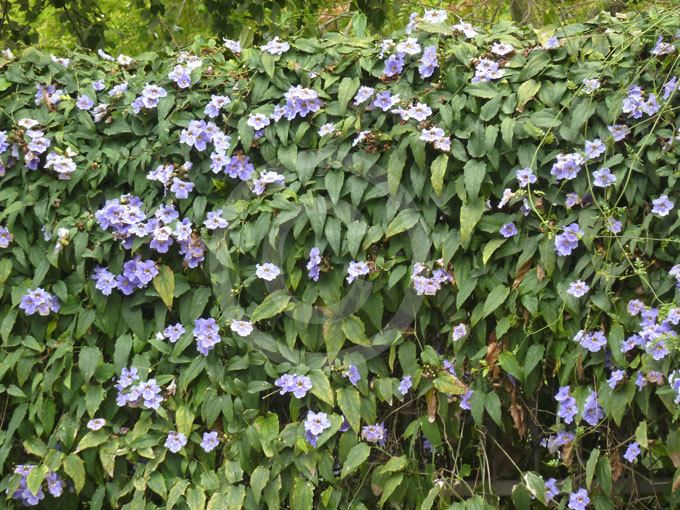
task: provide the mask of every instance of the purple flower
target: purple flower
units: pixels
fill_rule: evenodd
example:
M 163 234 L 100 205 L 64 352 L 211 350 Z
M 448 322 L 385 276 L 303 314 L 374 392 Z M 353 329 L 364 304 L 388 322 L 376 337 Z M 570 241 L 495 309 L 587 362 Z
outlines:
M 12 241 L 13 240 L 13 236 L 7 228 L 3 226 L 0 226 L 0 248 L 7 248 Z
M 313 386 L 311 379 L 307 376 L 301 375 L 295 375 L 293 383 L 293 390 L 292 392 L 295 397 L 299 399 L 304 398 L 309 390 L 311 390 Z
M 96 281 L 95 288 L 101 291 L 103 295 L 108 296 L 111 294 L 113 289 L 117 287 L 116 276 L 107 269 L 109 268 L 96 267 L 91 278 Z
M 653 93 L 649 95 L 647 100 L 644 99 L 644 93 L 640 86 L 634 85 L 629 88 L 628 95 L 623 102 L 622 111 L 627 114 L 636 119 L 640 119 L 643 114 L 650 116 L 655 114 L 659 109 L 659 106 L 656 97 Z
M 572 180 L 576 178 L 581 169 L 581 166 L 584 161 L 583 156 L 578 153 L 564 154 L 562 153 L 557 155 L 556 161 L 551 168 L 551 174 L 556 177 L 557 181 L 566 180 Z
M 607 339 L 602 331 L 586 332 L 581 329 L 574 337 L 574 341 L 578 342 L 582 347 L 594 353 L 598 351 L 607 344 Z
M 85 110 L 89 111 L 94 105 L 94 103 L 88 95 L 84 94 L 80 96 L 79 96 L 76 101 L 76 107 L 81 110 Z
M 321 136 L 329 135 L 335 131 L 335 127 L 334 124 L 330 123 L 326 123 L 321 126 L 318 131 L 318 134 Z
M 582 417 L 586 422 L 592 426 L 596 426 L 600 420 L 604 418 L 604 413 L 602 409 L 597 400 L 597 392 L 592 391 L 586 399 L 583 410 Z
M 168 73 L 168 78 L 172 80 L 176 83 L 178 87 L 182 88 L 187 88 L 191 86 L 191 71 L 188 67 L 180 65 L 176 65 L 170 73 Z
M 228 227 L 228 222 L 222 216 L 222 209 L 218 209 L 207 213 L 207 218 L 204 222 L 204 226 L 210 230 L 213 230 Z
M 553 499 L 559 494 L 559 490 L 556 485 L 557 480 L 554 478 L 550 478 L 545 481 L 545 501 L 548 503 L 555 500 Z
M 610 377 L 607 381 L 608 384 L 611 389 L 615 389 L 618 384 L 619 383 L 623 380 L 626 374 L 627 373 L 623 370 L 617 370 L 613 371 Z
M 276 172 L 272 171 L 263 171 L 258 178 L 253 181 L 253 190 L 256 195 L 261 195 L 264 193 L 267 184 L 278 184 L 282 185 L 286 182 L 284 176 Z
M 350 363 L 347 370 L 343 374 L 343 376 L 348 378 L 351 384 L 355 386 L 361 380 L 361 376 L 356 366 Z
M 357 262 L 355 261 L 351 261 L 347 270 L 347 274 L 346 281 L 351 284 L 354 280 L 360 276 L 365 275 L 369 273 L 369 267 L 367 263 L 361 261 Z
M 663 41 L 663 36 L 659 36 L 654 47 L 650 52 L 653 56 L 659 56 L 668 55 L 674 53 L 675 49 L 673 43 L 667 43 Z
M 608 218 L 607 221 L 606 229 L 610 232 L 614 234 L 617 234 L 621 232 L 623 226 L 622 222 L 613 218 Z
M 242 337 L 246 337 L 250 335 L 254 329 L 252 323 L 248 321 L 235 320 L 230 324 L 230 329 L 237 334 Z
M 163 336 L 168 339 L 172 343 L 176 343 L 179 339 L 185 332 L 185 329 L 181 323 L 175 323 L 177 324 L 167 326 L 163 331 Z
M 500 233 L 503 237 L 508 238 L 512 237 L 516 235 L 517 235 L 518 231 L 514 223 L 510 222 L 503 225 L 500 230 Z
M 399 74 L 403 71 L 404 61 L 404 53 L 397 53 L 392 55 L 385 61 L 384 71 L 385 77 L 393 77 Z
M 593 185 L 597 187 L 601 187 L 605 188 L 613 185 L 616 181 L 616 175 L 612 174 L 610 168 L 604 167 L 592 173 L 593 174 L 594 180 Z
M 216 431 L 211 431 L 209 432 L 204 432 L 202 438 L 200 445 L 203 450 L 207 453 L 211 452 L 214 449 L 219 445 L 218 432 Z
M 280 388 L 279 394 L 283 395 L 290 392 L 293 392 L 295 388 L 295 374 L 283 374 L 279 378 L 275 380 L 274 385 Z
M 174 176 L 170 190 L 175 194 L 176 198 L 180 199 L 184 199 L 188 198 L 188 194 L 193 190 L 194 186 L 192 182 L 188 181 L 184 181 Z
M 399 101 L 399 96 L 392 96 L 389 91 L 385 91 L 377 94 L 376 98 L 372 104 L 372 106 L 376 108 L 380 108 L 384 111 L 388 111 L 394 104 Z
M 601 139 L 597 138 L 593 140 L 585 142 L 585 155 L 587 160 L 595 159 L 602 155 L 606 152 L 606 146 Z
M 290 45 L 287 42 L 280 40 L 278 36 L 277 36 L 267 43 L 267 44 L 260 46 L 260 50 L 269 53 L 273 55 L 281 55 L 290 49 Z
M 264 114 L 260 113 L 256 113 L 254 114 L 250 114 L 246 124 L 256 130 L 263 129 L 270 124 L 270 120 L 268 116 Z
M 577 223 L 573 223 L 563 228 L 563 232 L 555 237 L 555 249 L 558 254 L 562 256 L 567 256 L 571 254 L 573 250 L 577 248 L 579 240 L 584 233 Z
M 332 425 L 326 413 L 321 412 L 315 413 L 309 409 L 306 419 L 304 423 L 304 430 L 314 436 L 318 436 L 322 434 L 324 430 L 328 429 Z
M 674 206 L 674 202 L 670 201 L 667 195 L 661 195 L 661 196 L 651 201 L 653 205 L 652 209 L 652 213 L 656 214 L 661 217 L 667 216 Z
M 632 316 L 636 316 L 642 312 L 645 308 L 644 304 L 641 300 L 635 299 L 628 302 L 627 309 L 628 313 Z
M 673 93 L 677 90 L 678 86 L 678 79 L 675 75 L 671 80 L 664 84 L 663 89 L 663 99 L 668 100 Z
M 193 333 L 197 343 L 197 349 L 202 355 L 207 356 L 210 350 L 222 340 L 219 334 L 219 327 L 213 318 L 204 319 L 200 318 L 195 320 Z
M 641 453 L 640 445 L 635 440 L 628 445 L 626 450 L 623 456 L 628 462 L 633 463 Z
M 55 296 L 38 287 L 34 290 L 28 289 L 26 294 L 21 299 L 19 306 L 27 315 L 32 315 L 37 312 L 40 316 L 46 316 L 50 314 L 50 312 L 57 313 L 60 308 L 59 302 Z
M 670 353 L 664 341 L 659 339 L 658 341 L 649 343 L 646 348 L 646 352 L 656 361 L 659 361 L 664 358 Z
M 419 73 L 422 78 L 429 78 L 434 72 L 437 67 L 439 67 L 436 50 L 437 50 L 436 46 L 428 46 L 424 48 L 423 55 L 420 61 L 418 68 Z
M 281 272 L 279 268 L 275 265 L 271 263 L 265 263 L 261 264 L 256 264 L 256 276 L 267 281 L 273 281 L 278 277 Z
M 377 443 L 381 446 L 384 446 L 387 438 L 387 431 L 383 423 L 378 424 L 362 426 L 361 437 L 366 441 L 372 443 Z
M 630 134 L 630 128 L 624 124 L 615 124 L 613 125 L 607 126 L 614 141 L 620 141 Z
M 590 288 L 587 283 L 580 280 L 575 281 L 570 283 L 567 293 L 577 298 L 579 298 L 583 296 L 589 292 Z
M 560 387 L 558 392 L 555 396 L 555 400 L 559 403 L 557 415 L 567 423 L 571 423 L 578 412 L 578 408 L 575 399 L 569 394 L 570 388 L 569 386 Z
M 475 69 L 475 74 L 471 81 L 473 83 L 486 82 L 504 77 L 504 70 L 500 68 L 499 64 L 492 60 L 485 58 L 480 58 L 477 63 Z
M 104 427 L 106 423 L 105 419 L 101 418 L 95 418 L 97 419 L 92 419 L 88 421 L 87 426 L 87 428 L 93 431 L 95 431 L 99 430 L 103 427 Z
M 519 186 L 522 188 L 526 187 L 530 184 L 537 182 L 537 177 L 533 172 L 531 168 L 523 168 L 516 171 L 516 176 L 519 182 Z
M 590 501 L 586 489 L 580 488 L 577 492 L 571 493 L 569 497 L 568 508 L 571 510 L 585 510 L 588 505 Z
M 187 444 L 187 439 L 185 435 L 179 432 L 170 431 L 165 442 L 164 446 L 174 453 L 178 452 Z
M 404 376 L 400 382 L 399 387 L 398 385 L 398 390 L 401 395 L 406 395 L 412 386 L 412 377 L 410 376 Z
M 578 194 L 573 192 L 567 194 L 565 202 L 565 206 L 569 209 L 575 207 L 575 206 L 580 204 L 581 200 Z
M 354 105 L 358 106 L 370 98 L 374 93 L 374 89 L 370 87 L 365 86 L 361 86 L 357 92 L 354 98 Z
M 313 281 L 318 281 L 320 273 L 320 264 L 321 262 L 320 251 L 317 247 L 313 247 L 309 253 L 309 259 L 307 263 L 308 275 Z
M 461 409 L 466 410 L 471 410 L 471 405 L 470 400 L 473 395 L 474 391 L 470 388 L 462 397 L 460 402 L 459 405 Z
M 66 485 L 65 481 L 60 478 L 55 472 L 49 471 L 45 478 L 47 485 L 48 490 L 53 497 L 59 497 L 63 494 L 63 490 Z
M 460 340 L 466 336 L 467 334 L 467 328 L 465 324 L 464 323 L 460 323 L 453 328 L 452 333 L 452 338 L 454 342 L 456 342 Z
M 211 118 L 214 118 L 218 116 L 222 108 L 230 103 L 231 99 L 227 96 L 216 95 L 212 95 L 210 102 L 206 106 L 203 112 Z

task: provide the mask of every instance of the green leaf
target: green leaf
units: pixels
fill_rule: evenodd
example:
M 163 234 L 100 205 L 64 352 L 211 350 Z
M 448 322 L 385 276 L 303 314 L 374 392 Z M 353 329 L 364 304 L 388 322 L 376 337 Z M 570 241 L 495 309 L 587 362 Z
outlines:
M 277 413 L 268 413 L 265 417 L 262 416 L 257 418 L 254 423 L 254 427 L 258 434 L 263 451 L 267 457 L 271 457 L 274 455 L 275 451 L 272 445 L 278 437 L 279 431 L 279 419 Z
M 512 352 L 508 351 L 504 351 L 499 354 L 498 358 L 498 362 L 502 369 L 506 372 L 511 375 L 518 380 L 523 381 L 524 377 L 523 371 L 517 360 L 515 356 Z
M 159 271 L 158 275 L 153 280 L 153 285 L 164 303 L 168 309 L 172 308 L 175 285 L 175 278 L 173 270 L 169 267 L 165 265 L 161 265 L 158 269 Z
M 592 450 L 588 460 L 586 464 L 586 485 L 588 489 L 590 489 L 595 470 L 600 452 L 598 448 Z
M 446 371 L 441 371 L 433 381 L 435 388 L 441 393 L 449 395 L 462 395 L 467 392 L 467 387 L 457 377 Z
M 490 292 L 484 304 L 483 312 L 483 316 L 485 317 L 492 313 L 502 304 L 503 304 L 508 297 L 510 293 L 510 289 L 507 287 L 502 285 L 498 285 Z
M 357 390 L 353 388 L 340 388 L 336 390 L 337 403 L 340 409 L 350 425 L 355 432 L 359 433 L 361 420 L 361 401 L 360 396 Z
M 334 393 L 328 378 L 322 370 L 317 370 L 312 371 L 308 374 L 312 382 L 312 387 L 311 392 L 317 397 L 331 406 L 335 406 Z
M 49 471 L 49 468 L 43 464 L 33 467 L 26 480 L 28 489 L 34 494 L 37 494 L 39 489 L 40 488 L 45 477 Z
M 271 294 L 267 295 L 260 305 L 257 306 L 251 316 L 251 321 L 256 322 L 273 317 L 286 310 L 290 302 L 291 296 L 284 290 L 276 290 Z
M 532 79 L 522 82 L 517 91 L 517 97 L 518 103 L 516 109 L 518 111 L 523 111 L 525 105 L 537 94 L 541 87 L 541 84 Z
M 479 195 L 479 191 L 482 183 L 487 173 L 486 164 L 480 161 L 470 160 L 464 165 L 464 176 L 465 188 L 469 201 L 476 201 Z
M 99 364 L 103 361 L 101 352 L 97 347 L 87 346 L 81 349 L 79 357 L 79 369 L 86 381 L 90 380 L 94 374 Z
M 478 200 L 469 203 L 465 203 L 461 206 L 460 213 L 460 239 L 462 244 L 466 246 L 471 237 L 475 227 L 481 218 L 485 210 L 485 205 L 483 200 Z
M 491 392 L 486 395 L 485 400 L 485 408 L 486 410 L 493 420 L 499 427 L 502 426 L 502 422 L 501 405 L 499 397 L 497 393 Z
M 340 477 L 342 479 L 352 473 L 368 459 L 371 449 L 366 443 L 361 442 L 356 445 L 350 450 L 344 463 L 343 464 Z
M 177 408 L 175 419 L 177 431 L 187 436 L 188 437 L 191 433 L 194 417 L 193 413 L 189 409 L 186 405 L 182 405 Z
M 443 185 L 449 158 L 447 154 L 440 154 L 433 162 L 431 168 L 431 181 L 433 189 L 437 195 L 441 195 L 443 189 Z
M 532 472 L 525 472 L 522 478 L 524 482 L 528 489 L 537 500 L 545 505 L 545 482 L 542 477 Z
M 65 458 L 63 465 L 65 473 L 70 477 L 74 484 L 76 493 L 80 493 L 85 483 L 85 469 L 83 461 L 76 455 L 72 453 Z
M 506 242 L 506 239 L 498 238 L 500 239 L 494 239 L 488 242 L 485 246 L 483 250 L 482 256 L 483 264 L 487 264 L 489 260 L 495 251 Z
M 104 430 L 98 430 L 96 431 L 90 431 L 83 436 L 78 444 L 75 452 L 77 453 L 83 450 L 101 445 L 107 441 L 110 435 Z
M 253 471 L 250 477 L 250 485 L 255 502 L 259 503 L 262 492 L 266 485 L 269 479 L 270 473 L 269 469 L 262 466 L 257 466 Z
M 419 510 L 431 510 L 434 504 L 439 492 L 438 488 L 434 487 L 428 492 L 428 494 L 423 500 Z
M 338 92 L 338 97 L 339 109 L 337 113 L 341 115 L 346 112 L 348 103 L 354 96 L 360 85 L 360 79 L 355 77 L 353 78 L 345 77 L 340 82 Z
M 406 161 L 406 156 L 403 151 L 398 150 L 394 150 L 390 155 L 388 160 L 387 169 L 388 190 L 392 196 L 397 195 Z
M 390 223 L 387 228 L 387 231 L 385 237 L 390 238 L 411 228 L 418 222 L 420 215 L 416 209 L 411 208 L 400 211 Z
M 356 315 L 351 315 L 342 322 L 342 330 L 346 337 L 348 339 L 355 344 L 369 346 L 370 342 L 365 333 L 365 328 L 363 322 Z
M 313 485 L 308 481 L 298 476 L 293 482 L 292 489 L 290 495 L 290 510 L 313 510 L 314 489 Z
M 534 344 L 528 349 L 524 359 L 524 365 L 523 372 L 525 377 L 528 377 L 535 367 L 543 360 L 544 346 L 539 344 Z
M 383 486 L 382 489 L 382 494 L 378 504 L 381 508 L 389 498 L 399 486 L 402 483 L 404 475 L 402 473 L 390 476 Z
M 409 459 L 405 456 L 401 456 L 397 457 L 393 457 L 385 464 L 377 469 L 375 473 L 381 474 L 402 471 L 409 465 Z
M 635 439 L 639 444 L 642 448 L 648 448 L 647 425 L 646 420 L 642 420 L 639 424 L 636 429 L 635 434 Z

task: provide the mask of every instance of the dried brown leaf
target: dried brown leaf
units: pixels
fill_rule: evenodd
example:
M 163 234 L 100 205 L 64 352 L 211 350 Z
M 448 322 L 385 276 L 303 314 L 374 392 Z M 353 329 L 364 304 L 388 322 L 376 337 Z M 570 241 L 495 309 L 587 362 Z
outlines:
M 532 263 L 532 258 L 526 262 L 520 267 L 514 280 L 512 286 L 513 290 L 517 288 L 521 283 L 527 273 L 531 267 Z

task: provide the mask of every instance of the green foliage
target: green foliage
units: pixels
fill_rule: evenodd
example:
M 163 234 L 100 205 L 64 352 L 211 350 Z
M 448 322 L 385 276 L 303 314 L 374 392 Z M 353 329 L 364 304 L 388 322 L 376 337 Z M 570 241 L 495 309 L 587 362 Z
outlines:
M 546 479 L 559 478 L 561 504 L 580 487 L 587 488 L 595 509 L 625 505 L 621 479 L 625 446 L 635 438 L 644 452 L 630 468 L 649 479 L 672 477 L 679 458 L 678 408 L 668 378 L 677 365 L 677 338 L 667 338 L 670 355 L 657 361 L 641 348 L 624 353 L 620 344 L 641 328 L 625 307 L 635 297 L 667 314 L 680 297 L 668 270 L 678 262 L 678 142 L 678 93 L 662 102 L 662 87 L 677 71 L 677 54 L 650 59 L 658 34 L 670 40 L 680 20 L 671 10 L 663 15 L 608 17 L 556 30 L 561 47 L 545 51 L 533 32 L 505 22 L 469 40 L 442 24 L 422 24 L 413 34 L 422 46 L 436 45 L 440 64 L 432 79 L 420 78 L 417 57 L 409 57 L 400 77 L 386 78 L 378 39 L 330 33 L 323 38 L 294 38 L 290 50 L 276 57 L 246 43 L 237 55 L 213 41 L 200 40 L 188 49 L 203 60 L 184 89 L 168 78 L 180 55 L 142 52 L 128 66 L 73 52 L 67 68 L 36 48 L 0 62 L 0 126 L 20 154 L 2 153 L 5 175 L 0 178 L 0 222 L 14 236 L 0 263 L 0 397 L 3 403 L 0 450 L 8 508 L 20 481 L 15 465 L 34 465 L 25 483 L 40 488 L 53 471 L 72 485 L 58 500 L 47 494 L 42 507 L 229 509 L 491 508 L 504 504 L 524 508 L 547 503 Z M 195 268 L 184 260 L 176 242 L 163 254 L 148 247 L 149 236 L 135 237 L 127 248 L 94 217 L 106 202 L 128 193 L 141 199 L 148 219 L 160 205 L 171 204 L 193 224 L 193 237 L 205 242 L 205 260 Z M 210 148 L 200 151 L 180 141 L 180 132 L 200 118 L 214 93 L 231 97 L 214 121 L 231 139 L 228 156 L 250 157 L 257 174 L 274 169 L 286 178 L 257 195 L 252 178 L 244 183 L 211 170 Z M 72 149 L 77 170 L 66 180 L 43 166 L 29 171 L 23 156 L 30 138 L 18 121 L 34 118 L 60 155 Z M 159 273 L 143 289 L 104 296 L 92 279 L 98 265 L 120 274 L 125 262 L 136 256 L 153 260 Z M 257 134 L 247 121 L 250 113 L 272 113 L 291 86 L 316 90 L 324 105 L 316 112 L 290 120 L 283 117 Z M 127 366 L 137 368 L 141 381 L 155 379 L 164 398 L 158 410 L 116 404 L 115 380 Z M 433 112 L 423 123 L 352 101 L 362 84 L 399 94 L 401 108 L 422 101 Z M 550 172 L 557 154 L 581 151 L 585 140 L 605 139 L 608 151 L 571 181 L 556 183 Z M 605 416 L 592 426 L 579 414 L 570 425 L 556 417 L 555 393 L 568 384 L 581 411 L 590 391 L 596 391 Z M 472 85 L 475 62 L 499 39 L 517 48 L 504 59 L 503 78 Z M 634 83 L 659 96 L 660 112 L 634 121 L 621 113 L 621 103 Z M 60 301 L 59 313 L 27 315 L 19 306 L 27 290 L 42 286 Z M 146 174 L 168 163 L 195 188 L 182 200 Z M 414 264 L 453 275 L 433 296 L 414 292 Z M 222 339 L 206 357 L 196 351 L 195 319 L 215 318 Z M 283 374 L 308 375 L 313 389 L 302 398 L 280 394 L 274 383 Z M 586 350 L 573 340 L 578 330 L 604 330 L 612 356 Z M 584 232 L 570 257 L 555 254 L 555 236 L 575 222 Z M 157 106 L 134 113 L 131 105 L 148 83 L 167 89 Z M 304 436 L 307 411 L 326 413 L 329 424 L 312 445 Z M 83 93 L 109 105 L 100 122 L 74 104 Z M 420 139 L 423 128 L 440 127 L 452 138 L 449 152 Z M 503 502 L 482 483 L 488 477 L 518 482 Z M 650 213 L 651 200 L 666 193 L 677 205 L 666 218 Z M 606 190 L 593 186 L 592 170 L 609 166 L 617 182 Z M 515 170 L 530 166 L 540 180 L 526 189 L 517 188 Z M 574 440 L 550 452 L 540 441 L 568 429 Z M 321 251 L 319 281 L 308 278 L 306 266 L 312 246 Z M 227 229 L 208 230 L 203 222 L 217 208 L 229 222 Z M 350 261 L 366 261 L 368 271 L 351 284 L 345 279 Z M 256 265 L 268 262 L 282 269 L 277 280 L 257 278 Z M 566 292 L 570 281 L 587 280 L 592 290 L 579 300 Z M 188 330 L 174 343 L 155 334 L 176 322 Z M 36 95 L 36 85 L 55 84 L 63 93 L 58 102 Z M 189 440 L 176 454 L 164 445 L 169 432 L 181 432 Z M 615 144 L 606 126 L 628 122 L 631 134 Z M 200 448 L 203 433 L 216 430 L 220 445 L 209 453 Z M 654 495 L 654 505 L 673 505 L 675 498 L 666 484 Z M 362 427 L 384 423 L 386 441 L 372 441 Z M 616 389 L 609 388 L 610 365 L 627 373 Z M 599 77 L 603 87 L 591 95 L 584 93 L 583 79 Z M 251 320 L 256 330 L 242 337 L 233 327 L 238 320 Z M 498 230 L 512 220 L 520 234 L 502 239 Z M 567 191 L 583 198 L 579 207 L 564 207 Z M 91 418 L 105 418 L 106 426 L 93 432 L 86 425 Z M 620 234 L 606 230 L 611 217 L 624 222 Z M 114 98 L 107 91 L 124 81 L 129 90 Z M 397 389 L 404 375 L 414 384 L 405 395 Z M 353 385 L 346 375 L 352 365 L 362 377 Z M 464 323 L 467 333 L 454 341 L 453 328 Z M 334 134 L 318 135 L 326 122 L 335 125 Z M 649 379 L 642 389 L 634 384 L 637 373 Z M 506 187 L 516 192 L 499 208 Z M 93 90 L 97 79 L 106 82 L 104 91 Z

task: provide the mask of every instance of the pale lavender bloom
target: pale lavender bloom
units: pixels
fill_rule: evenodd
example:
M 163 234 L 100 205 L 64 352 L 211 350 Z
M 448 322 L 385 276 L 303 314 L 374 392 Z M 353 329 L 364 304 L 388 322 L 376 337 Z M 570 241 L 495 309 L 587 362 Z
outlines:
M 37 312 L 40 316 L 46 316 L 50 314 L 50 312 L 56 313 L 59 311 L 60 307 L 57 297 L 47 292 L 40 287 L 33 290 L 28 289 L 26 294 L 21 299 L 19 306 L 27 315 L 32 315 Z
M 604 418 L 604 413 L 602 409 L 597 400 L 597 392 L 592 391 L 586 399 L 583 411 L 582 416 L 585 421 L 592 426 L 596 426 L 600 420 Z
M 7 248 L 12 241 L 13 240 L 13 236 L 9 230 L 5 227 L 4 226 L 0 226 L 0 248 Z
M 95 91 L 101 91 L 105 89 L 105 84 L 103 80 L 97 80 L 92 83 L 92 86 Z
M 170 190 L 175 194 L 176 198 L 180 199 L 184 199 L 188 198 L 188 194 L 193 190 L 194 186 L 192 182 L 188 181 L 184 181 L 174 176 Z
M 633 463 L 641 453 L 640 445 L 636 441 L 632 441 L 628 446 L 623 456 L 628 462 Z
M 191 70 L 189 67 L 181 65 L 176 65 L 170 73 L 168 73 L 168 78 L 174 81 L 177 85 L 179 87 L 183 89 L 191 86 Z
M 290 392 L 293 392 L 295 388 L 296 376 L 295 374 L 282 374 L 279 378 L 275 380 L 274 385 L 280 388 L 279 394 L 283 395 Z
M 487 82 L 493 80 L 502 78 L 504 75 L 504 70 L 500 68 L 499 64 L 492 60 L 485 58 L 480 58 L 476 64 L 475 75 L 472 79 L 472 83 Z
M 95 288 L 101 291 L 103 295 L 108 296 L 111 294 L 113 289 L 117 287 L 116 276 L 108 270 L 108 268 L 97 267 L 93 272 L 92 279 L 96 281 Z
M 425 121 L 432 113 L 431 108 L 426 104 L 418 102 L 418 103 L 410 107 L 406 111 L 407 117 L 415 119 L 421 122 Z
M 607 344 L 607 339 L 602 331 L 586 332 L 582 330 L 575 335 L 574 340 L 578 342 L 582 347 L 593 353 L 598 351 Z
M 612 174 L 610 168 L 604 167 L 592 173 L 593 174 L 594 180 L 593 185 L 597 187 L 601 187 L 605 188 L 613 185 L 616 181 L 616 175 Z
M 630 134 L 630 129 L 627 125 L 623 124 L 615 124 L 613 125 L 607 126 L 609 130 L 614 141 L 620 141 Z
M 589 292 L 590 288 L 587 283 L 580 280 L 575 281 L 570 283 L 567 293 L 577 298 L 579 298 L 583 296 Z
M 172 343 L 176 343 L 179 339 L 185 332 L 185 329 L 181 323 L 175 323 L 177 324 L 167 326 L 163 331 L 163 336 L 168 339 Z
M 516 176 L 519 182 L 518 184 L 522 188 L 524 188 L 531 184 L 535 183 L 538 180 L 536 176 L 530 168 L 524 168 L 516 170 Z
M 391 107 L 399 101 L 399 95 L 392 96 L 389 91 L 384 91 L 377 94 L 375 99 L 371 105 L 376 108 L 380 108 L 384 111 L 388 111 Z
M 655 342 L 648 344 L 646 348 L 646 352 L 651 355 L 654 360 L 659 361 L 664 358 L 669 354 L 669 350 L 666 346 L 666 344 L 663 340 L 659 340 Z
M 454 342 L 457 341 L 461 340 L 463 338 L 467 335 L 467 328 L 465 324 L 461 323 L 459 324 L 453 328 L 452 333 L 452 338 Z
M 209 432 L 204 432 L 202 438 L 200 445 L 203 450 L 207 453 L 211 452 L 214 449 L 219 445 L 218 432 L 216 431 L 211 431 Z
M 463 21 L 461 21 L 457 24 L 450 27 L 455 31 L 462 33 L 465 37 L 470 39 L 475 37 L 478 33 L 471 24 Z
M 509 54 L 515 51 L 514 47 L 510 44 L 499 42 L 495 42 L 492 46 L 490 51 L 495 54 L 500 56 L 504 56 Z
M 232 40 L 225 38 L 223 38 L 223 42 L 225 47 L 231 51 L 236 54 L 240 53 L 242 50 L 241 45 L 239 41 Z
M 470 388 L 462 397 L 460 403 L 459 402 L 459 407 L 464 410 L 471 410 L 471 405 L 470 400 L 473 395 L 474 391 Z
M 589 79 L 583 79 L 583 91 L 589 95 L 593 93 L 601 87 L 601 84 L 599 80 L 594 78 Z
M 385 444 L 387 437 L 387 431 L 383 423 L 378 424 L 369 425 L 362 427 L 361 436 L 365 441 L 373 443 L 378 443 L 381 447 Z
M 554 501 L 554 498 L 559 494 L 559 490 L 556 485 L 557 480 L 554 478 L 550 478 L 545 481 L 545 499 L 547 503 Z
M 663 36 L 659 35 L 654 47 L 650 53 L 655 56 L 660 56 L 672 54 L 675 50 L 673 43 L 667 43 L 663 41 Z
M 326 123 L 321 126 L 318 132 L 319 136 L 324 136 L 332 133 L 336 130 L 334 124 L 330 123 Z
M 281 271 L 277 266 L 271 263 L 265 263 L 261 264 L 256 264 L 256 276 L 267 281 L 272 281 L 276 279 L 279 275 Z
M 195 320 L 194 331 L 193 333 L 197 343 L 197 349 L 202 355 L 207 356 L 210 350 L 212 350 L 221 340 L 219 333 L 219 327 L 213 318 L 204 319 L 200 318 Z
M 358 105 L 364 102 L 370 98 L 374 93 L 374 89 L 370 87 L 365 86 L 361 86 L 357 92 L 354 98 L 354 105 Z
M 661 217 L 667 216 L 674 206 L 673 202 L 669 200 L 667 195 L 662 195 L 658 198 L 652 200 L 653 207 L 652 208 L 652 213 L 656 214 Z
M 332 425 L 326 413 L 321 412 L 315 413 L 309 409 L 306 419 L 304 423 L 304 429 L 308 432 L 314 436 L 319 436 L 327 429 Z
M 510 222 L 503 225 L 500 230 L 500 233 L 503 237 L 508 238 L 512 237 L 518 234 L 518 231 L 514 223 Z
M 256 130 L 264 129 L 266 126 L 270 125 L 270 119 L 265 114 L 260 113 L 250 114 L 246 124 Z
M 606 146 L 601 139 L 597 138 L 593 140 L 585 142 L 585 155 L 587 160 L 595 159 L 602 155 L 606 153 Z
M 590 499 L 587 492 L 585 488 L 580 488 L 577 492 L 571 493 L 569 497 L 568 508 L 571 510 L 585 510 L 589 503 L 590 503 Z
M 92 100 L 88 95 L 84 94 L 80 96 L 79 96 L 76 102 L 76 107 L 81 110 L 88 110 L 88 111 L 92 108 L 94 104 Z
M 429 23 L 433 23 L 433 24 L 445 22 L 448 14 L 446 10 L 440 9 L 425 9 L 423 16 L 423 21 Z
M 63 490 L 67 483 L 59 477 L 54 471 L 49 471 L 45 478 L 47 484 L 48 490 L 53 497 L 59 497 L 63 494 Z
M 174 453 L 178 452 L 187 444 L 187 439 L 185 435 L 178 432 L 173 431 L 169 432 L 164 446 Z
M 584 233 L 576 222 L 564 227 L 564 228 L 562 233 L 557 235 L 555 238 L 555 249 L 558 254 L 562 256 L 567 256 L 571 254 L 573 250 L 577 248 L 579 240 Z
M 357 262 L 352 260 L 349 265 L 346 279 L 347 283 L 351 283 L 360 276 L 365 275 L 369 273 L 369 268 L 367 263 L 361 261 Z
M 254 328 L 252 323 L 248 321 L 235 320 L 230 324 L 230 329 L 235 333 L 242 337 L 247 337 L 252 333 Z
M 615 389 L 618 384 L 623 380 L 626 374 L 627 373 L 623 370 L 616 370 L 612 372 L 610 377 L 607 381 L 608 384 L 611 389 Z
M 578 194 L 576 193 L 570 192 L 572 193 L 568 193 L 565 202 L 565 206 L 569 209 L 575 207 L 575 206 L 580 204 L 581 200 Z
M 403 41 L 396 45 L 396 51 L 399 53 L 404 53 L 410 55 L 415 55 L 421 52 L 421 48 L 417 41 L 417 39 L 413 37 L 408 37 Z
M 571 180 L 575 179 L 581 170 L 581 166 L 584 161 L 584 157 L 579 153 L 563 154 L 562 153 L 557 155 L 556 161 L 551 168 L 551 174 L 556 177 L 557 181 L 566 180 Z
M 390 56 L 385 62 L 384 71 L 383 71 L 386 77 L 393 77 L 399 74 L 403 71 L 404 61 L 404 53 L 397 53 Z
M 281 185 L 285 184 L 285 177 L 277 172 L 271 171 L 262 171 L 259 177 L 253 180 L 253 192 L 258 196 L 263 194 L 268 184 L 277 184 Z
M 307 263 L 308 275 L 313 281 L 318 281 L 320 274 L 320 264 L 321 262 L 320 251 L 317 247 L 313 247 L 310 251 L 309 255 L 309 259 Z
M 228 222 L 222 216 L 222 209 L 218 209 L 207 213 L 207 218 L 204 222 L 205 227 L 211 230 L 217 229 L 224 228 L 228 227 Z
M 543 49 L 549 50 L 559 48 L 560 44 L 558 38 L 553 36 L 548 39 L 543 45 Z
M 406 395 L 412 386 L 412 377 L 410 376 L 404 376 L 400 382 L 399 387 L 398 385 L 398 390 L 401 395 Z
M 608 218 L 607 222 L 606 229 L 611 233 L 617 234 L 621 232 L 623 226 L 622 222 L 613 218 Z
M 301 375 L 294 375 L 292 386 L 292 392 L 295 397 L 299 399 L 304 398 L 309 390 L 311 390 L 313 386 L 311 379 L 307 376 Z
M 279 40 L 278 36 L 275 37 L 265 45 L 260 46 L 261 51 L 267 52 L 273 55 L 281 55 L 290 49 L 290 46 L 287 42 Z
M 347 377 L 352 385 L 356 386 L 357 383 L 361 380 L 361 376 L 356 366 L 350 363 L 347 370 L 343 373 L 343 377 Z
M 663 99 L 668 100 L 673 93 L 677 90 L 679 82 L 678 83 L 678 79 L 675 75 L 673 78 L 663 85 Z
M 88 421 L 87 426 L 87 428 L 93 431 L 96 431 L 101 429 L 106 423 L 105 419 L 101 418 L 95 418 L 97 419 L 92 419 Z

